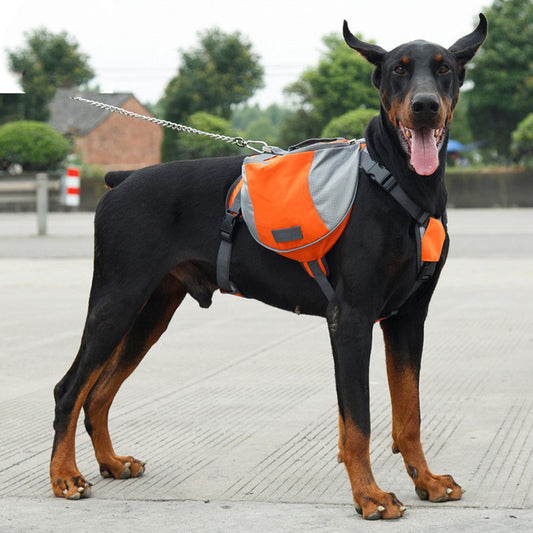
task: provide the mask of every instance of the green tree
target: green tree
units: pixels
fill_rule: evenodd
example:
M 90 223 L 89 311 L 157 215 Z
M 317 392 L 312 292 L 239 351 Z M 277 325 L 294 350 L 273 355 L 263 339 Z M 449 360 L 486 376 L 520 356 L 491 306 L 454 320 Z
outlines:
M 227 34 L 215 28 L 199 34 L 200 42 L 199 46 L 189 51 L 181 51 L 181 64 L 177 74 L 167 85 L 162 101 L 165 119 L 183 124 L 194 112 L 203 111 L 229 120 L 233 105 L 246 101 L 259 88 L 263 86 L 263 69 L 259 63 L 259 58 L 252 50 L 251 44 L 238 33 Z M 166 132 L 162 150 L 163 159 L 167 160 L 177 156 L 179 149 L 175 143 L 171 141 L 171 134 Z
M 373 117 L 379 114 L 379 109 L 374 109 L 360 108 L 348 112 L 330 121 L 322 132 L 322 137 L 343 137 L 347 139 L 358 138 L 364 137 L 367 124 Z
M 24 102 L 25 94 L 0 94 L 0 124 L 11 121 L 24 119 Z
M 469 76 L 475 85 L 475 89 L 469 96 L 469 121 L 475 138 L 487 140 L 487 152 L 495 154 L 498 159 L 509 159 L 511 134 L 518 124 L 533 108 L 533 3 L 529 0 L 495 0 L 492 5 L 485 13 L 489 21 L 489 31 L 487 40 L 481 49 Z
M 516 130 L 512 134 L 512 139 L 511 150 L 513 155 L 517 161 L 529 167 L 533 167 L 533 111 L 523 120 L 519 124 Z
M 176 155 L 178 159 L 192 159 L 204 157 L 210 157 L 232 155 L 239 153 L 239 148 L 234 145 L 200 135 L 184 133 L 176 134 L 174 131 L 174 135 L 179 137 L 179 142 L 177 146 L 178 151 Z M 235 136 L 235 131 L 233 130 L 229 121 L 223 118 L 201 111 L 199 111 L 188 117 L 188 125 L 196 129 L 207 132 L 229 136 Z
M 276 104 L 272 104 L 263 110 L 258 104 L 239 106 L 233 110 L 231 121 L 232 125 L 244 139 L 259 140 L 264 141 L 271 145 L 280 146 L 280 127 L 289 110 Z
M 465 92 L 460 98 L 458 103 L 454 111 L 450 129 L 450 138 L 460 142 L 466 145 L 474 141 L 468 118 L 468 96 L 470 96 L 470 92 Z
M 48 106 L 58 87 L 71 87 L 80 85 L 87 82 L 94 77 L 94 72 L 88 64 L 88 56 L 79 51 L 79 44 L 65 32 L 54 34 L 42 27 L 25 34 L 26 42 L 25 46 L 17 50 L 8 50 L 8 65 L 11 71 L 20 75 L 20 84 L 26 94 L 23 100 L 23 116 L 27 119 L 46 121 L 49 115 Z
M 302 137 L 315 136 L 333 119 L 357 108 L 379 108 L 379 98 L 376 91 L 371 82 L 373 67 L 365 60 L 346 45 L 343 39 L 336 34 L 329 34 L 322 39 L 326 49 L 316 67 L 307 69 L 297 81 L 285 89 L 286 94 L 295 96 L 300 104 L 300 118 L 305 118 L 302 124 L 316 128 L 313 134 L 302 129 Z M 303 117 L 301 109 L 305 111 Z
M 70 148 L 69 142 L 58 132 L 49 126 L 41 122 L 31 121 L 16 121 L 5 124 L 0 127 L 0 163 L 4 167 L 14 163 L 22 165 L 24 169 L 33 170 L 53 170 L 67 155 Z

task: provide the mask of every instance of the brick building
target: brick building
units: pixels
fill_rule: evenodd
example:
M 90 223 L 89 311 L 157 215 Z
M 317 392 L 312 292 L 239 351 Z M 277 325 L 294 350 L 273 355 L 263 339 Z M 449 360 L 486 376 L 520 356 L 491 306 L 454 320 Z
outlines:
M 133 169 L 155 164 L 160 162 L 160 149 L 163 136 L 162 127 L 148 122 L 124 116 L 71 100 L 69 96 L 77 95 L 126 109 L 139 114 L 152 116 L 131 93 L 121 93 L 105 94 L 84 92 L 68 89 L 59 89 L 50 105 L 50 113 L 49 125 L 73 140 L 75 144 L 75 152 L 80 156 L 83 163 L 100 166 L 107 170 Z

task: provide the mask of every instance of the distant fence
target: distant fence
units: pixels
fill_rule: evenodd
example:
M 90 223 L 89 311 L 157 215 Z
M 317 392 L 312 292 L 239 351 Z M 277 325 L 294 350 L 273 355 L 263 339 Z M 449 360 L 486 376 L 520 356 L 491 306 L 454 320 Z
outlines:
M 507 170 L 503 171 L 448 173 L 446 179 L 449 207 L 464 208 L 499 207 L 533 207 L 533 169 L 526 170 Z M 18 177 L 0 177 L 0 211 L 29 210 L 35 210 L 36 206 L 35 184 L 36 180 L 35 174 L 26 174 Z M 81 182 L 80 203 L 79 210 L 86 211 L 94 211 L 99 200 L 107 189 L 103 179 L 86 178 L 82 177 Z M 59 202 L 59 173 L 49 173 L 49 210 L 55 211 L 65 209 Z
M 30 209 L 37 212 L 37 226 L 39 235 L 45 235 L 47 231 L 47 213 L 49 212 L 51 205 L 59 204 L 59 195 L 60 187 L 59 174 L 51 180 L 49 174 L 45 172 L 40 172 L 32 174 L 24 175 L 8 178 L 2 177 L 0 180 L 0 207 L 9 210 L 26 210 Z M 51 196 L 54 199 L 50 201 Z
M 466 208 L 487 207 L 533 207 L 533 169 L 526 170 L 509 170 L 480 172 L 448 173 L 446 177 L 446 184 L 448 192 L 448 207 Z

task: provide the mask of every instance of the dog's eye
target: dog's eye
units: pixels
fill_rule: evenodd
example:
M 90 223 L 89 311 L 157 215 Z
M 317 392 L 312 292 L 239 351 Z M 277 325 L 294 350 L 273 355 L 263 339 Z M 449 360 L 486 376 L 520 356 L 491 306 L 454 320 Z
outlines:
M 407 72 L 404 66 L 400 65 L 399 65 L 394 68 L 394 72 L 399 75 L 403 75 Z
M 450 69 L 446 64 L 442 64 L 439 68 L 438 73 L 441 74 L 445 74 L 449 72 L 450 70 Z

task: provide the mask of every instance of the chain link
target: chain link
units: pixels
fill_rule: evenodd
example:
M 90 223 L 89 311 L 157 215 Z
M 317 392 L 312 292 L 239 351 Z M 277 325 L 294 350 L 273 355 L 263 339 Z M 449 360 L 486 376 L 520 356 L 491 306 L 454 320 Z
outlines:
M 263 141 L 246 140 L 241 137 L 234 137 L 202 131 L 191 127 L 156 118 L 143 115 L 115 106 L 96 101 L 91 100 L 78 96 L 69 98 L 73 100 L 89 104 L 98 108 L 117 113 L 122 115 L 147 121 L 151 123 L 182 132 L 204 136 L 212 139 L 221 141 L 241 147 L 249 149 L 258 153 L 273 153 L 273 148 Z M 257 144 L 261 146 L 261 150 L 250 145 Z

